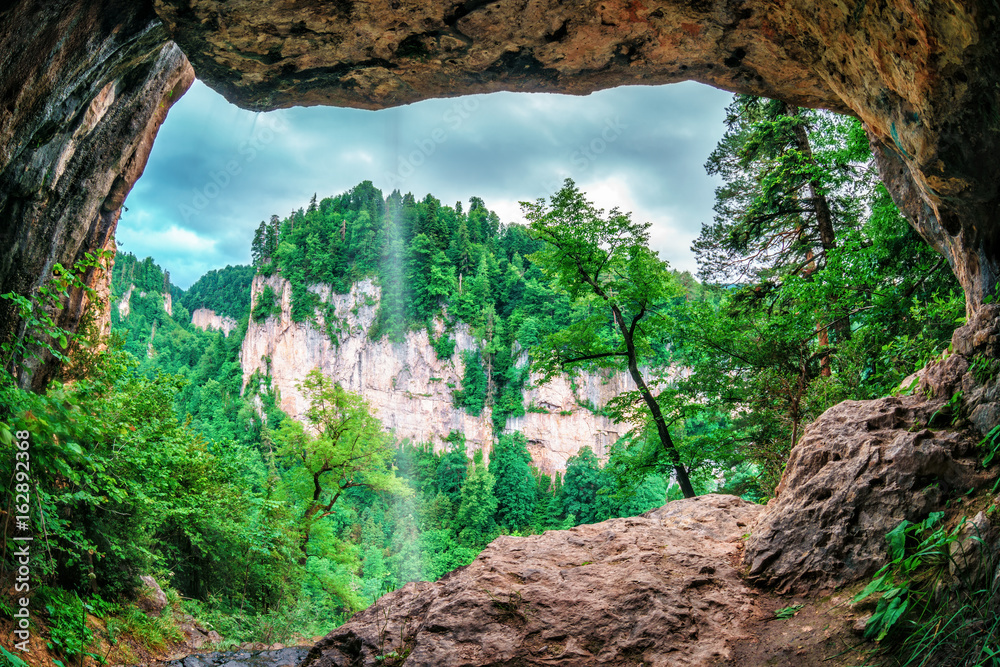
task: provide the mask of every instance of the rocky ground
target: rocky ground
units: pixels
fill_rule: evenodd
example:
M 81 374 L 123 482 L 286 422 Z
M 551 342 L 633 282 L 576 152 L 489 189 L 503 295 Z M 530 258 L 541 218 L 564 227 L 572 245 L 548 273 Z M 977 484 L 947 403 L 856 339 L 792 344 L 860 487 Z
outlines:
M 500 537 L 471 564 L 434 583 L 412 583 L 388 595 L 319 642 L 301 665 L 307 667 L 362 665 L 453 666 L 468 665 L 665 666 L 726 664 L 738 642 L 753 641 L 754 618 L 762 607 L 761 596 L 740 579 L 736 550 L 762 507 L 729 496 L 712 495 L 674 502 L 639 517 L 612 520 L 532 537 Z

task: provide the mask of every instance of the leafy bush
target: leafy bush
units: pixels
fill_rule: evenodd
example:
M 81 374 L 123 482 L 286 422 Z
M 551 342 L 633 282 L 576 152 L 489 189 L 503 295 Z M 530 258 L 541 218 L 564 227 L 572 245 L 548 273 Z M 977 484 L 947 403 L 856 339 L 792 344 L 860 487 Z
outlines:
M 255 322 L 262 323 L 269 317 L 274 316 L 278 316 L 282 313 L 278 296 L 270 285 L 266 285 L 253 308 L 252 314 L 252 318 Z
M 433 341 L 432 345 L 435 351 L 437 359 L 442 360 L 448 360 L 453 356 L 455 349 L 456 343 L 455 339 L 451 337 L 445 332 L 440 337 Z
M 468 350 L 463 353 L 465 367 L 461 390 L 454 392 L 455 404 L 464 408 L 469 415 L 479 416 L 485 406 L 487 394 L 487 378 L 480 353 L 474 350 Z
M 86 616 L 90 608 L 74 593 L 59 589 L 43 588 L 39 595 L 44 601 L 44 607 L 48 615 L 48 622 L 50 637 L 49 648 L 67 657 L 77 656 L 85 652 L 93 639 L 93 633 L 86 625 Z

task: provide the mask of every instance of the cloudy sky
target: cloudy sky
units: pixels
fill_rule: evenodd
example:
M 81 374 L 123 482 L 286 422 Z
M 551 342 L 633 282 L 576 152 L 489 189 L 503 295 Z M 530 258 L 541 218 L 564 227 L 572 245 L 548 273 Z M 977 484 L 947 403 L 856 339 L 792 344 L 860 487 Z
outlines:
M 523 221 L 518 202 L 551 195 L 568 176 L 600 206 L 632 211 L 634 219 L 652 222 L 652 246 L 677 269 L 695 269 L 689 247 L 703 223 L 711 220 L 715 181 L 705 174 L 703 164 L 723 132 L 724 109 L 731 95 L 693 82 L 659 87 L 625 87 L 580 97 L 545 94 L 501 93 L 425 102 L 378 112 L 316 107 L 290 109 L 261 114 L 238 109 L 198 81 L 174 107 L 160 131 L 144 174 L 129 196 L 116 234 L 122 250 L 153 258 L 185 289 L 206 271 L 230 264 L 249 263 L 252 234 L 261 220 L 306 206 L 312 194 L 331 197 L 369 179 L 386 194 L 397 188 L 421 198 L 429 192 L 449 206 L 477 195 L 506 222 Z

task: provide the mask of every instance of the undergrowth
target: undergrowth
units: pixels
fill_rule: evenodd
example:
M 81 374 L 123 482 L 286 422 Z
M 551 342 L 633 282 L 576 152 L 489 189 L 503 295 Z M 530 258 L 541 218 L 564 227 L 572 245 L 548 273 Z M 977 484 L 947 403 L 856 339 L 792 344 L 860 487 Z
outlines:
M 263 613 L 259 613 L 237 608 L 232 609 L 211 600 L 208 604 L 195 600 L 183 602 L 183 609 L 196 618 L 206 627 L 213 629 L 223 637 L 222 648 L 242 643 L 293 644 L 297 639 L 323 635 L 347 620 L 345 615 L 331 617 L 328 610 L 318 608 L 305 602 L 286 604 Z
M 997 569 L 997 555 L 986 545 L 977 525 L 963 519 L 950 530 L 942 524 L 944 512 L 936 512 L 920 523 L 904 521 L 886 535 L 891 560 L 854 599 L 855 604 L 873 596 L 879 595 L 875 610 L 866 625 L 865 638 L 882 643 L 883 654 L 890 664 L 921 667 L 1000 667 L 1000 615 L 997 610 L 1000 599 L 1000 583 L 994 575 Z M 996 514 L 997 506 L 992 505 L 989 513 Z

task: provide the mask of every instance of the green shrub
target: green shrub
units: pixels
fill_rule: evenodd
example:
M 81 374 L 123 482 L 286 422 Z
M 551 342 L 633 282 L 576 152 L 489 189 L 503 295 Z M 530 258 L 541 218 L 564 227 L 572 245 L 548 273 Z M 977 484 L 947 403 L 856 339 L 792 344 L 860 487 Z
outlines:
M 262 323 L 269 317 L 273 316 L 277 316 L 281 314 L 281 308 L 278 296 L 270 285 L 266 285 L 253 308 L 252 318 L 255 322 Z
M 976 530 L 967 531 L 965 518 L 955 528 L 948 530 L 938 525 L 944 516 L 944 512 L 936 512 L 920 523 L 904 521 L 886 535 L 890 560 L 854 599 L 855 604 L 875 595 L 880 595 L 875 610 L 866 625 L 865 638 L 880 642 L 886 640 L 902 665 L 969 666 L 985 667 L 1000 665 L 1000 616 L 996 612 L 994 602 L 1000 591 L 1000 585 L 993 575 L 997 565 L 996 554 L 991 553 Z
M 48 621 L 50 641 L 48 647 L 66 657 L 76 656 L 84 653 L 93 639 L 93 633 L 86 625 L 86 616 L 90 608 L 74 593 L 59 589 L 43 588 L 40 593 L 45 609 L 48 614 Z

